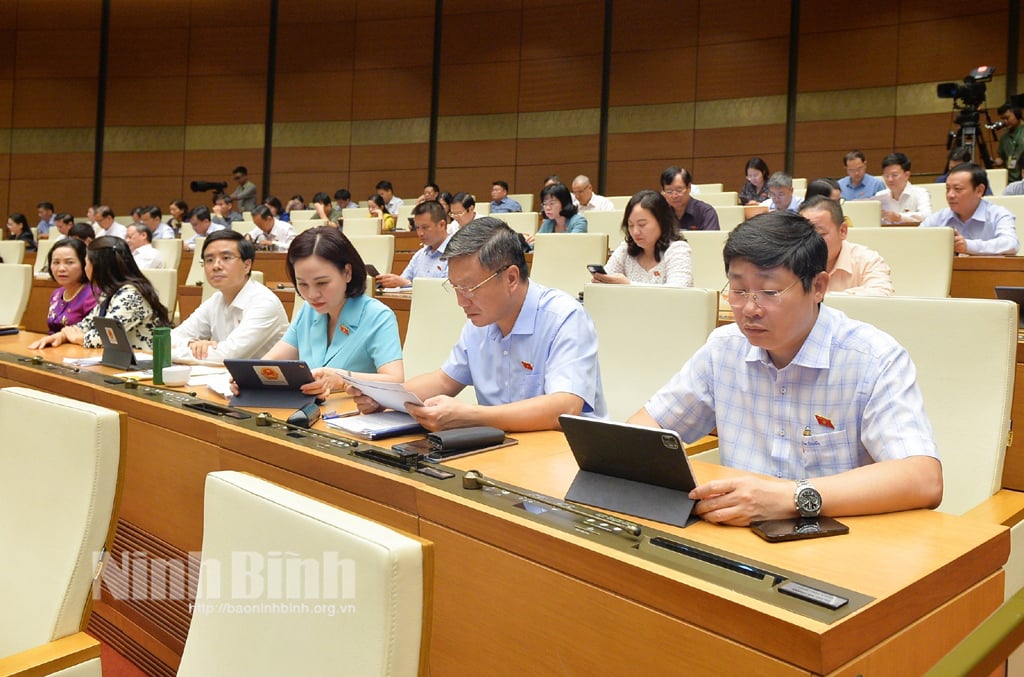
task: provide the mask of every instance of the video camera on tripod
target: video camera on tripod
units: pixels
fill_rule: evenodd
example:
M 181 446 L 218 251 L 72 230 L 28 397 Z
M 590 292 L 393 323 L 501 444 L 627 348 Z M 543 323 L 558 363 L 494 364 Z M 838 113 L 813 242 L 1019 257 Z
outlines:
M 985 167 L 992 167 L 992 159 L 981 131 L 980 115 L 984 114 L 986 121 L 985 128 L 991 132 L 993 142 L 997 142 L 996 131 L 1001 125 L 993 124 L 988 112 L 984 107 L 987 87 L 985 83 L 991 81 L 996 69 L 990 66 L 980 66 L 973 70 L 964 78 L 962 83 L 950 82 L 937 84 L 937 97 L 953 99 L 953 110 L 957 113 L 954 122 L 959 128 L 955 131 L 950 131 L 947 141 L 947 150 L 961 147 L 969 149 L 972 161 L 975 161 L 975 151 L 979 153 Z

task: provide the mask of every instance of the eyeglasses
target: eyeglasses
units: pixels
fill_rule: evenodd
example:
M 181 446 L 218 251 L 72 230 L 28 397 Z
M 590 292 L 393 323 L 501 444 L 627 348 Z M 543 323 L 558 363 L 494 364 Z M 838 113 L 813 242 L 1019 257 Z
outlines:
M 547 200 L 542 203 L 543 208 L 560 208 L 563 206 L 559 200 Z
M 458 212 L 453 211 L 449 214 L 454 218 L 460 218 L 469 212 L 466 211 Z
M 683 188 L 677 187 L 675 188 L 664 188 L 662 191 L 664 195 L 669 196 L 667 195 L 679 196 L 684 194 L 688 189 L 684 187 Z
M 218 257 L 213 255 L 204 256 L 202 260 L 204 265 L 208 266 L 212 266 L 218 261 L 220 261 L 222 265 L 229 265 L 240 258 L 239 256 L 232 254 L 224 254 Z
M 758 307 L 763 308 L 769 305 L 776 306 L 780 305 L 782 296 L 800 281 L 799 279 L 781 291 L 775 290 L 768 290 L 746 291 L 731 289 L 729 283 L 724 286 L 721 292 L 726 298 L 728 302 L 732 307 L 736 308 L 745 306 L 748 300 L 752 300 Z
M 511 266 L 507 265 L 501 267 L 491 275 L 479 283 L 471 287 L 466 287 L 453 284 L 450 279 L 446 279 L 442 284 L 443 288 L 448 292 L 455 292 L 463 296 L 464 298 L 471 299 L 475 297 L 475 292 L 484 285 L 496 277 Z

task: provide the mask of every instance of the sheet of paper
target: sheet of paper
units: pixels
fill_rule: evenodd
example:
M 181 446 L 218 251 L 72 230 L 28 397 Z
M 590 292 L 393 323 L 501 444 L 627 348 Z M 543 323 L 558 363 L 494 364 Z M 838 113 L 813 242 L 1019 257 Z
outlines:
M 422 406 L 423 402 L 416 395 L 411 393 L 400 383 L 372 381 L 352 376 L 345 376 L 344 379 L 360 390 L 365 395 L 372 398 L 383 407 L 401 412 L 406 412 L 405 403 L 411 403 Z
M 371 437 L 375 434 L 406 430 L 417 428 L 418 424 L 409 414 L 402 411 L 387 411 L 349 417 L 332 418 L 325 421 L 329 427 L 342 430 L 364 437 Z

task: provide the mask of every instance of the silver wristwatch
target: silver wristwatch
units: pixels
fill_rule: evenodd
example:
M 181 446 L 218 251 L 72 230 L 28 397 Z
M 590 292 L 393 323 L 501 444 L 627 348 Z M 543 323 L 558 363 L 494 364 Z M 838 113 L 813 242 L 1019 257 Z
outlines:
M 809 480 L 804 479 L 797 482 L 794 497 L 796 508 L 800 516 L 804 518 L 809 518 L 816 517 L 820 514 L 822 503 L 822 499 L 820 494 L 811 484 Z

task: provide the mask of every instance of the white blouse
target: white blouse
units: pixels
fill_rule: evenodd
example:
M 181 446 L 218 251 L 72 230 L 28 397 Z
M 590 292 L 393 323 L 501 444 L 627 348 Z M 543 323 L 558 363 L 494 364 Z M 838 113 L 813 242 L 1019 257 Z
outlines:
M 660 261 L 650 270 L 643 268 L 636 259 L 628 254 L 626 242 L 622 242 L 612 253 L 605 267 L 607 274 L 623 274 L 634 284 L 655 284 L 682 287 L 693 287 L 691 248 L 687 242 L 680 240 L 671 243 L 663 253 Z

